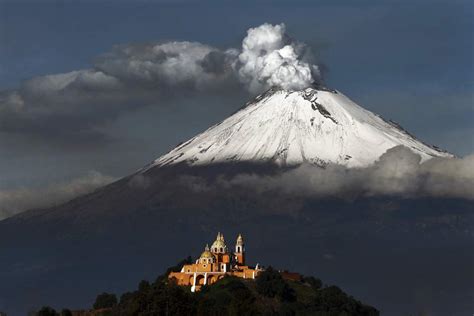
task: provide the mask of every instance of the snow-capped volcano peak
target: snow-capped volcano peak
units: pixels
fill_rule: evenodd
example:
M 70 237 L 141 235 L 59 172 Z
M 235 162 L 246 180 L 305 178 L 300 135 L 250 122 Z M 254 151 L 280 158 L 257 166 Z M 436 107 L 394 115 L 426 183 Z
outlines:
M 363 167 L 371 164 L 390 148 L 400 145 L 406 146 L 426 160 L 432 157 L 452 157 L 452 155 L 435 147 L 427 145 L 416 139 L 397 124 L 383 119 L 379 116 L 359 106 L 341 93 L 335 90 L 308 88 L 296 91 L 271 89 L 258 97 L 234 114 L 200 134 L 179 145 L 168 153 L 157 159 L 151 166 L 162 166 L 185 162 L 191 165 L 199 165 L 215 163 L 248 161 L 255 162 L 273 162 L 280 165 L 296 165 L 304 162 L 322 165 L 333 163 L 353 167 Z

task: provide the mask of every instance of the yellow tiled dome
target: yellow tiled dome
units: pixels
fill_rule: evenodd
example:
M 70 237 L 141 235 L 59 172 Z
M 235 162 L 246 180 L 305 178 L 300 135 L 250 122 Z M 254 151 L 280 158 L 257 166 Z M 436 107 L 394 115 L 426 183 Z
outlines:
M 203 259 L 203 258 L 212 259 L 214 258 L 213 254 L 210 251 L 206 250 L 201 254 L 200 258 Z

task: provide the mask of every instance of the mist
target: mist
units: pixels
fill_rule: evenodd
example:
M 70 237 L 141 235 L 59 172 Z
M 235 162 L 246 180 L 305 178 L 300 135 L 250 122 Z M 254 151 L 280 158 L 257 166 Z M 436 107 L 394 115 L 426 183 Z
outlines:
M 474 154 L 461 158 L 433 158 L 421 164 L 421 157 L 405 147 L 399 146 L 390 149 L 384 154 L 371 166 L 364 168 L 347 168 L 343 166 L 329 164 L 322 168 L 309 164 L 304 164 L 269 175 L 265 175 L 249 172 L 241 173 L 229 178 L 222 175 L 217 177 L 215 181 L 209 181 L 199 177 L 187 176 L 180 182 L 196 192 L 200 192 L 238 189 L 247 191 L 251 194 L 273 193 L 296 197 L 325 198 L 329 197 L 348 198 L 380 196 L 390 196 L 406 198 L 431 197 L 474 199 Z
M 82 176 L 66 182 L 56 183 L 40 188 L 20 188 L 8 190 L 0 190 L 0 220 L 30 209 L 36 209 L 49 207 L 63 203 L 74 198 L 91 192 L 115 180 L 113 177 L 107 176 L 95 171 L 92 171 Z

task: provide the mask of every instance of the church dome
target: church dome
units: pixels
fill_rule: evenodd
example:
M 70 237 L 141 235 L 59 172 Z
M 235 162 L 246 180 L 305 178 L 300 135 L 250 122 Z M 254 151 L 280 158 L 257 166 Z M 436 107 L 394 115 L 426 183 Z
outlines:
M 226 248 L 226 245 L 224 241 L 222 240 L 217 240 L 212 244 L 211 249 L 218 248 Z
M 212 253 L 210 251 L 206 250 L 201 254 L 200 259 L 205 259 L 203 258 L 210 259 L 214 259 L 214 257 Z
M 211 251 L 216 252 L 222 253 L 227 251 L 227 247 L 225 243 L 224 236 L 220 233 L 219 232 L 216 239 L 213 243 L 211 247 Z

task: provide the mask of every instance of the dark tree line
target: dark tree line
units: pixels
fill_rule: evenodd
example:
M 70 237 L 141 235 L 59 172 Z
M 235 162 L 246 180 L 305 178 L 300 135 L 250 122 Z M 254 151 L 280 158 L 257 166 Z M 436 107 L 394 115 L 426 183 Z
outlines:
M 64 309 L 59 312 L 58 312 L 54 309 L 48 306 L 43 306 L 37 313 L 36 311 L 36 316 L 72 316 L 72 312 L 68 309 Z
M 144 280 L 139 283 L 137 290 L 122 294 L 118 300 L 114 294 L 102 293 L 98 295 L 93 306 L 94 316 L 103 315 L 132 316 L 203 315 L 305 315 L 328 316 L 378 316 L 379 312 L 375 308 L 365 305 L 349 296 L 336 286 L 324 286 L 320 280 L 313 277 L 304 277 L 299 281 L 286 281 L 279 272 L 270 267 L 255 280 L 246 280 L 235 277 L 228 276 L 211 285 L 202 287 L 201 291 L 192 294 L 189 287 L 178 286 L 173 280 L 168 280 L 167 275 L 172 271 L 179 271 L 183 264 L 191 262 L 189 257 L 167 270 L 165 274 L 160 276 L 152 283 Z M 57 316 L 70 314 L 57 313 L 51 309 L 44 308 L 36 314 L 42 316 Z

